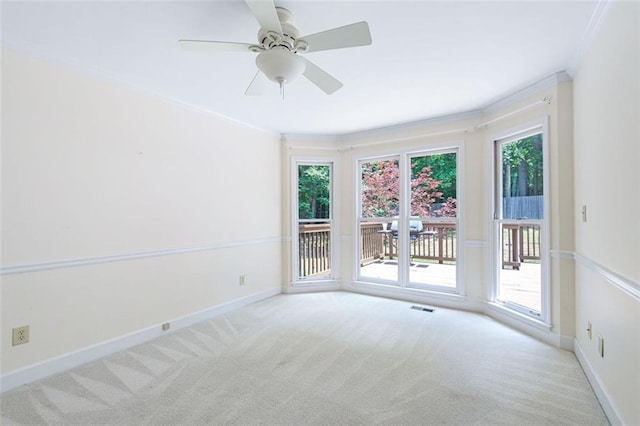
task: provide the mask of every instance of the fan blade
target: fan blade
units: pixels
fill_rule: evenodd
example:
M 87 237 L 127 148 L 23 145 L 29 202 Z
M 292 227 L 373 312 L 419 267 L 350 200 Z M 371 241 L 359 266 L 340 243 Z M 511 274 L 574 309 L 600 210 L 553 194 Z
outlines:
M 301 39 L 307 42 L 309 46 L 307 52 L 311 52 L 352 47 L 370 45 L 372 41 L 369 29 L 368 23 L 364 21 L 328 30 L 303 37 Z
M 264 94 L 268 85 L 269 80 L 267 78 L 261 71 L 258 71 L 245 91 L 245 95 L 250 96 L 258 96 Z
M 342 83 L 304 57 L 300 57 L 306 62 L 306 68 L 303 74 L 306 78 L 326 93 L 330 95 L 342 87 Z
M 182 49 L 190 51 L 207 51 L 230 52 L 251 52 L 249 48 L 254 45 L 245 43 L 223 42 L 218 41 L 196 40 L 178 40 Z
M 262 29 L 275 32 L 279 34 L 283 34 L 283 32 L 273 0 L 245 0 L 248 6 L 251 10 Z

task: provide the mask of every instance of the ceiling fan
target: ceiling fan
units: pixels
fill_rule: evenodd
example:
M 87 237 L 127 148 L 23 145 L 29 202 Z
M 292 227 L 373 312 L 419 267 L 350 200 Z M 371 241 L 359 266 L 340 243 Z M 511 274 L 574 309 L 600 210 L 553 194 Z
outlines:
M 223 52 L 257 52 L 256 64 L 259 69 L 245 92 L 246 96 L 262 94 L 269 80 L 279 84 L 281 94 L 284 98 L 284 85 L 303 75 L 310 81 L 327 94 L 332 94 L 343 86 L 341 82 L 301 55 L 305 53 L 368 45 L 372 42 L 368 24 L 364 21 L 300 37 L 298 29 L 294 26 L 292 13 L 286 9 L 274 5 L 273 0 L 245 0 L 260 25 L 257 44 L 202 40 L 179 39 L 180 45 L 187 50 L 203 50 Z

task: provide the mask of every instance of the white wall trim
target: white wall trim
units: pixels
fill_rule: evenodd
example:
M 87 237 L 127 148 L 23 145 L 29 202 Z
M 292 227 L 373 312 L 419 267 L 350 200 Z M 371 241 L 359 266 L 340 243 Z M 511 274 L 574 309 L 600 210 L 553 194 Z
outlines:
M 476 129 L 480 129 L 488 127 L 495 123 L 519 114 L 530 109 L 543 105 L 550 105 L 552 101 L 552 97 L 546 96 L 544 98 L 527 105 L 494 118 L 484 123 L 476 125 Z
M 441 136 L 457 135 L 463 133 L 468 133 L 473 129 L 463 128 L 427 133 L 422 133 L 415 135 L 390 139 L 386 139 L 373 142 L 361 143 L 345 146 L 340 150 L 343 151 L 354 150 L 373 146 L 386 145 L 414 141 L 419 141 L 426 138 Z
M 333 280 L 317 280 L 308 282 L 302 281 L 294 282 L 290 284 L 284 289 L 283 293 L 288 294 L 294 294 L 307 293 L 327 291 L 337 291 L 341 290 L 341 285 L 339 281 Z
M 439 306 L 449 308 L 475 312 L 483 312 L 483 303 L 470 301 L 465 297 L 458 294 L 441 292 L 396 286 L 396 285 L 379 284 L 360 281 L 343 282 L 342 290 L 351 292 L 402 300 Z
M 553 258 L 571 260 L 575 260 L 575 257 L 574 252 L 570 251 L 560 250 L 550 250 L 550 256 Z
M 477 109 L 468 111 L 433 117 L 420 120 L 393 125 L 377 128 L 364 130 L 341 135 L 343 139 L 343 143 L 347 142 L 353 142 L 358 140 L 376 136 L 382 137 L 389 134 L 404 132 L 415 129 L 419 129 L 425 127 L 430 127 L 473 119 L 481 117 L 484 112 L 481 110 Z M 356 144 L 355 146 L 365 146 Z
M 16 388 L 25 384 L 30 383 L 104 357 L 119 351 L 125 350 L 168 333 L 205 321 L 250 304 L 282 293 L 281 287 L 275 287 L 224 303 L 171 320 L 171 329 L 163 332 L 160 324 L 149 327 L 69 353 L 52 358 L 3 374 L 0 378 L 0 392 L 5 392 Z
M 487 241 L 481 240 L 465 240 L 463 244 L 465 246 L 463 247 L 480 248 L 486 248 L 489 246 L 488 245 Z
M 338 141 L 345 145 L 340 149 L 343 151 L 371 145 L 372 144 L 357 144 L 358 140 L 374 137 L 384 137 L 390 134 L 394 134 L 416 129 L 431 127 L 438 125 L 461 122 L 467 120 L 480 119 L 488 114 L 501 110 L 540 92 L 572 80 L 571 74 L 565 71 L 560 71 L 533 83 L 490 101 L 482 108 L 409 122 L 383 127 L 364 130 L 357 132 L 331 135 L 298 134 L 285 136 L 291 136 L 293 140 L 314 140 L 319 137 L 321 140 Z M 437 136 L 443 136 L 435 133 L 416 137 Z M 475 127 L 466 130 L 470 133 L 476 131 Z M 390 139 L 385 139 L 379 143 L 389 143 Z M 606 2 L 610 0 L 599 0 Z
M 0 276 L 23 273 L 27 273 L 45 270 L 66 268 L 116 262 L 145 258 L 171 255 L 224 249 L 247 246 L 282 242 L 283 238 L 278 237 L 219 243 L 197 246 L 178 248 L 173 248 L 106 256 L 82 258 L 49 262 L 0 267 Z
M 588 257 L 572 251 L 558 250 L 551 250 L 550 253 L 553 258 L 573 260 L 578 264 L 597 274 L 636 299 L 640 300 L 640 284 L 621 276 L 596 262 Z
M 500 318 L 500 321 L 515 327 L 514 320 L 525 325 L 525 326 L 533 328 L 540 331 L 546 332 L 550 331 L 552 327 L 542 321 L 509 308 L 497 302 L 487 302 L 484 311 L 486 314 L 495 318 Z
M 601 381 L 588 361 L 577 339 L 574 339 L 574 345 L 573 350 L 597 398 L 611 425 L 625 425 L 612 399 Z
M 338 135 L 324 134 L 315 134 L 293 133 L 281 133 L 281 139 L 285 146 L 293 142 L 298 143 L 302 142 L 303 143 L 313 142 L 314 143 L 338 144 L 341 142 L 341 137 Z
M 597 4 L 590 19 L 590 21 L 584 33 L 574 56 L 568 66 L 567 72 L 571 77 L 575 77 L 586 54 L 590 48 L 599 30 L 604 17 L 605 17 L 611 2 L 610 0 L 598 0 Z
M 485 305 L 484 313 L 490 317 L 504 324 L 551 345 L 562 349 L 572 351 L 574 337 L 561 335 L 552 331 L 552 326 L 540 321 L 506 308 L 496 303 L 487 302 Z
M 620 289 L 640 301 L 640 284 L 633 282 L 633 281 L 619 275 L 585 256 L 578 253 L 574 253 L 574 256 L 576 263 L 596 273 Z
M 553 346 L 564 350 L 573 351 L 574 345 L 574 337 L 561 335 L 552 331 L 552 326 L 543 322 L 505 308 L 500 305 L 484 301 L 474 301 L 458 294 L 442 293 L 431 291 L 358 281 L 343 282 L 341 290 L 350 292 L 420 303 L 433 306 L 442 307 L 485 314 L 495 320 Z
M 560 71 L 513 92 L 505 96 L 499 98 L 488 104 L 482 109 L 483 115 L 498 111 L 511 105 L 519 101 L 523 100 L 540 92 L 556 86 L 559 84 L 572 80 L 569 74 L 564 71 Z

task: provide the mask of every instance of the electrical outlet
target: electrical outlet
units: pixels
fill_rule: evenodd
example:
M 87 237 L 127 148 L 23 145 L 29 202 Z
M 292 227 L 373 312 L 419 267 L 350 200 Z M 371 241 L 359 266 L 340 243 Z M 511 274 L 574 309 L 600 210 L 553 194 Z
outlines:
M 239 285 L 241 286 L 245 285 L 246 281 L 245 280 L 245 275 L 243 274 L 242 273 L 239 277 Z
M 588 337 L 591 341 L 592 337 L 592 325 L 590 321 L 589 320 L 588 325 L 586 330 L 587 332 Z
M 601 336 L 599 336 L 598 341 L 598 352 L 603 359 L 605 355 L 604 338 Z
M 28 343 L 29 341 L 29 325 L 25 326 L 19 327 L 12 329 L 12 346 Z
M 168 323 L 163 323 L 162 326 L 162 330 L 165 331 L 169 330 L 170 328 L 170 323 L 166 322 Z

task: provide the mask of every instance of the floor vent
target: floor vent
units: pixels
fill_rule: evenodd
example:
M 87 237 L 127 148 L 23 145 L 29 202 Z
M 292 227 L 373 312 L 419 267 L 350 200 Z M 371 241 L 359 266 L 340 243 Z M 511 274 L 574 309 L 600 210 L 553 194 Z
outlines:
M 414 305 L 413 305 L 409 308 L 416 310 L 427 312 L 431 312 L 430 313 L 434 312 L 434 309 L 420 306 Z

